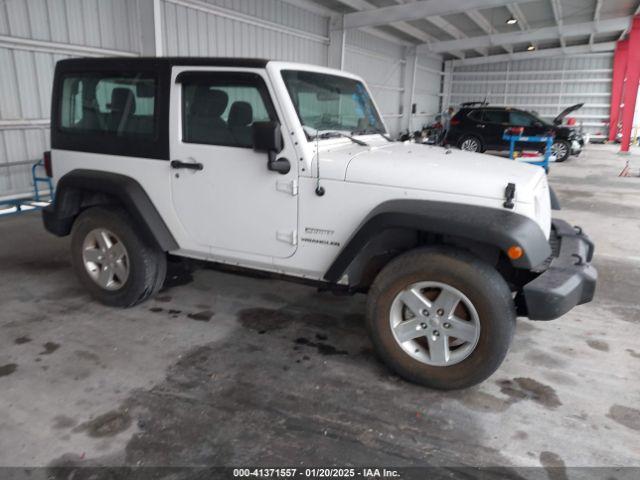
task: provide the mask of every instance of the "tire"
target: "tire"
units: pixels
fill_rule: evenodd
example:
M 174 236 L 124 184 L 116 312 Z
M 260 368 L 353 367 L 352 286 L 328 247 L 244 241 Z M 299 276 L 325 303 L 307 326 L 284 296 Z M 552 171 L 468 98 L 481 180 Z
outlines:
M 552 145 L 551 149 L 554 154 L 558 151 L 562 151 L 562 154 L 556 157 L 556 162 L 563 162 L 567 160 L 571 154 L 571 145 L 568 141 L 562 140 L 556 140 Z
M 166 254 L 160 248 L 148 244 L 137 231 L 126 211 L 117 207 L 92 207 L 81 213 L 74 223 L 72 230 L 71 249 L 72 265 L 79 280 L 94 298 L 105 305 L 124 308 L 133 306 L 156 294 L 162 286 L 166 275 Z
M 482 143 L 479 138 L 473 135 L 465 135 L 460 139 L 458 143 L 458 147 L 462 150 L 472 152 L 482 153 L 484 150 Z
M 379 274 L 370 289 L 367 301 L 367 326 L 375 349 L 380 358 L 397 374 L 409 381 L 435 389 L 446 390 L 465 388 L 480 383 L 496 371 L 506 356 L 514 333 L 516 315 L 514 302 L 506 282 L 494 268 L 464 251 L 446 248 L 424 248 L 408 252 L 392 260 Z M 410 309 L 399 299 L 402 291 L 418 284 L 421 298 L 431 299 L 430 315 L 426 317 L 413 317 Z M 430 337 L 424 336 L 401 343 L 394 332 L 403 331 L 391 326 L 400 310 L 405 318 L 400 321 L 410 335 L 418 331 L 417 320 L 428 320 L 420 325 Z M 461 293 L 463 297 L 454 309 L 454 317 L 448 317 L 439 307 L 443 292 L 455 296 Z M 431 358 L 431 340 L 446 346 L 450 356 L 448 364 L 438 364 L 438 354 Z M 465 333 L 469 340 L 464 342 L 445 333 L 457 331 Z M 447 326 L 447 318 L 454 323 Z M 474 324 L 474 334 L 470 333 Z

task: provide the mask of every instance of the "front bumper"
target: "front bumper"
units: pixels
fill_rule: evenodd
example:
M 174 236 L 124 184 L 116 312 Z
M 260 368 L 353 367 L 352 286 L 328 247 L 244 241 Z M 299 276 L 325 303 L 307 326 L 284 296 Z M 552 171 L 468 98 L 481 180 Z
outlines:
M 563 220 L 554 219 L 552 233 L 557 241 L 549 267 L 537 277 L 523 287 L 522 294 L 528 317 L 533 320 L 550 320 L 558 318 L 576 306 L 591 301 L 594 295 L 597 278 L 597 271 L 590 263 L 593 256 L 594 246 L 590 239 L 578 228 L 573 227 Z

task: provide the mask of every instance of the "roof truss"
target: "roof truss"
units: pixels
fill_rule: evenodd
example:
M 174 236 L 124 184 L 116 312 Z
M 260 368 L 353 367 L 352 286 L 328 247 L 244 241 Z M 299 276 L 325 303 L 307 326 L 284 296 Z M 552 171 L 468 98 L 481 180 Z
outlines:
M 623 38 L 632 18 L 632 12 L 627 16 L 602 20 L 601 13 L 605 0 L 596 0 L 590 6 L 593 14 L 592 21 L 577 24 L 565 23 L 562 0 L 393 0 L 393 4 L 379 7 L 380 2 L 372 0 L 334 0 L 354 10 L 342 15 L 341 28 L 362 30 L 379 37 L 409 46 L 418 44 L 420 51 L 451 55 L 459 61 L 473 60 L 482 64 L 482 59 L 476 59 L 473 54 L 465 59 L 465 52 L 476 52 L 485 59 L 499 47 L 506 53 L 490 56 L 495 58 L 515 56 L 514 48 L 519 44 L 528 44 L 540 52 L 538 46 L 559 39 L 561 48 L 544 48 L 545 55 L 568 54 L 583 50 L 575 47 L 587 47 L 593 52 L 608 51 L 610 42 L 596 43 L 597 34 L 602 33 L 612 34 L 620 32 Z M 544 16 L 538 18 L 534 24 L 530 24 L 526 16 L 532 8 L 548 10 L 553 13 L 552 19 Z M 499 18 L 498 22 L 504 22 L 507 13 L 517 20 L 517 31 L 506 32 L 493 17 Z M 311 3 L 320 4 L 323 0 L 284 0 L 303 7 Z M 583 37 L 585 44 L 567 47 L 567 41 L 572 37 Z M 493 8 L 502 9 L 501 13 L 488 15 L 487 10 Z M 414 21 L 430 22 L 431 28 Z M 536 52 L 527 51 L 528 59 Z M 536 3 L 525 9 L 527 3 Z
M 345 28 L 358 28 L 368 26 L 378 26 L 400 21 L 407 21 L 425 18 L 435 16 L 441 16 L 463 12 L 469 9 L 480 8 L 488 8 L 500 6 L 504 6 L 511 3 L 521 3 L 533 0 L 458 0 L 454 1 L 432 0 L 424 0 L 419 2 L 407 3 L 378 8 L 374 10 L 362 11 L 346 14 L 344 17 L 344 24 Z

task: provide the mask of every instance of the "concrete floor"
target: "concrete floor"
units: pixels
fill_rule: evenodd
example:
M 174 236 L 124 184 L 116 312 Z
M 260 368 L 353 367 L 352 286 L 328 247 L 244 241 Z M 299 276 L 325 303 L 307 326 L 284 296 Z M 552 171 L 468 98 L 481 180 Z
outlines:
M 111 310 L 90 300 L 69 269 L 68 240 L 46 235 L 36 214 L 0 219 L 0 299 L 0 466 L 42 466 L 72 462 L 90 465 L 301 465 L 416 465 L 545 467 L 551 478 L 567 478 L 565 466 L 640 466 L 640 246 L 640 178 L 617 178 L 624 162 L 609 146 L 591 146 L 581 157 L 553 166 L 550 178 L 565 208 L 558 215 L 584 227 L 597 244 L 596 263 L 600 276 L 596 301 L 549 323 L 521 320 L 507 360 L 495 375 L 477 388 L 445 394 L 410 385 L 391 374 L 375 359 L 363 325 L 364 297 L 336 297 L 304 286 L 199 269 L 191 282 L 166 289 L 155 299 L 130 310 Z

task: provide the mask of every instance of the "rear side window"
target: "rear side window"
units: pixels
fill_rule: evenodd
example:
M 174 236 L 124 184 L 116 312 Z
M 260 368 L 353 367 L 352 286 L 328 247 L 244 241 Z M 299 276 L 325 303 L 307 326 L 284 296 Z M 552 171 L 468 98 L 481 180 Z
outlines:
M 144 139 L 152 139 L 156 137 L 157 129 L 156 113 L 157 81 L 153 76 L 137 74 L 83 74 L 65 76 L 62 80 L 62 93 L 60 101 L 58 126 L 63 132 L 93 135 L 104 137 L 126 137 Z
M 469 112 L 468 117 L 469 118 L 475 121 L 482 121 L 482 111 L 480 110 L 471 110 L 473 111 Z
M 507 111 L 503 110 L 485 110 L 483 118 L 484 122 L 498 124 L 508 124 L 509 120 L 509 115 Z

